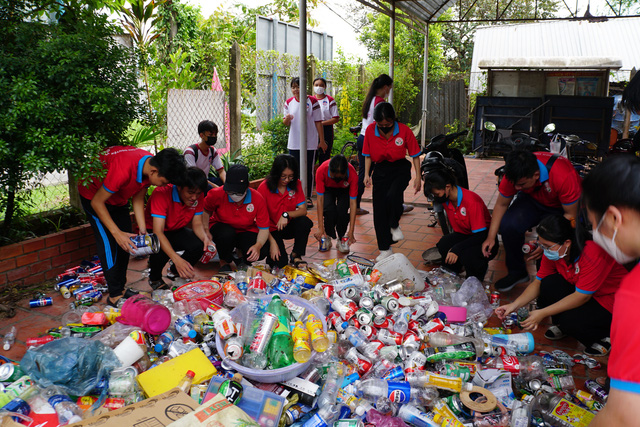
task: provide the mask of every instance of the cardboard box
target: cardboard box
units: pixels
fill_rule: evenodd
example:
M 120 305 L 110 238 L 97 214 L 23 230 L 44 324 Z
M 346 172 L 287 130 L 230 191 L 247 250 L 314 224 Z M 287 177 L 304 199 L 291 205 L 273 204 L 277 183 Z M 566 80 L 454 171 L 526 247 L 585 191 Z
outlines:
M 165 393 L 125 407 L 120 409 L 86 419 L 80 422 L 68 425 L 75 427 L 88 427 L 92 426 L 109 427 L 147 427 L 151 426 L 156 427 L 166 426 L 195 410 L 200 405 L 187 394 L 178 389 L 177 387 Z

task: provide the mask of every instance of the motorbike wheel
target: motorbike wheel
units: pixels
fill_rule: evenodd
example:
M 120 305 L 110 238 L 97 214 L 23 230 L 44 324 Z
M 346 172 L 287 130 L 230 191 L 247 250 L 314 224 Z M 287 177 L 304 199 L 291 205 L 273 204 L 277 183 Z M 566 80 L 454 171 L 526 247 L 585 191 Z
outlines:
M 437 212 L 436 214 L 438 222 L 444 235 L 446 235 L 450 234 L 449 226 L 447 218 L 445 212 Z
M 349 163 L 355 168 L 357 173 L 360 167 L 356 142 L 352 141 L 347 141 L 344 145 L 341 150 L 341 154 L 343 154 Z

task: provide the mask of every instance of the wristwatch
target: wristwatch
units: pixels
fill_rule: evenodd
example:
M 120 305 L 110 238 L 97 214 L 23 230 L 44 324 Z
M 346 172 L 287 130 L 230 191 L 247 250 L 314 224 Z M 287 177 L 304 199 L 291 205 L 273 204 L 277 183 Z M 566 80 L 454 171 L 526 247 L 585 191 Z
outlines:
M 288 212 L 283 212 L 282 215 L 283 218 L 288 219 L 289 219 L 289 215 Z

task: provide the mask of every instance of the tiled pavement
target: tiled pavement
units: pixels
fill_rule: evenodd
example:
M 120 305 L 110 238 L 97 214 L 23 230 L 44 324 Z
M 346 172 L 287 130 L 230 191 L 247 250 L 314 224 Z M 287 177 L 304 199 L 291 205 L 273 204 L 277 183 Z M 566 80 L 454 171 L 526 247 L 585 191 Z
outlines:
M 27 338 L 42 335 L 49 328 L 60 325 L 61 316 L 68 310 L 68 301 L 52 290 L 49 294 L 54 300 L 53 306 L 30 309 L 28 303 L 29 296 L 19 303 L 16 316 L 10 319 L 1 319 L 0 334 L 6 333 L 10 326 L 15 325 L 18 330 L 18 340 L 9 352 L 0 350 L 1 355 L 17 360 L 21 359 L 26 350 L 24 343 Z M 424 250 L 434 246 L 441 236 L 441 229 L 428 227 L 432 221 L 426 208 L 427 202 L 421 192 L 414 196 L 412 189 L 405 191 L 405 202 L 416 206 L 413 211 L 404 215 L 401 220 L 401 227 L 406 239 L 393 247 L 394 252 L 403 252 L 415 266 L 421 269 L 433 268 L 424 264 L 421 255 Z M 494 170 L 503 163 L 499 160 L 483 160 L 466 158 L 471 189 L 480 195 L 491 210 L 494 206 L 497 192 Z M 356 232 L 357 242 L 351 248 L 354 253 L 372 259 L 376 257 L 378 252 L 373 224 L 372 213 L 357 217 Z M 543 335 L 548 325 L 542 325 L 534 334 L 537 350 L 546 350 L 561 349 L 572 355 L 584 348 L 575 340 L 568 338 L 554 342 L 546 339 Z M 146 267 L 146 260 L 131 259 L 128 272 L 128 286 L 141 290 L 149 291 L 147 279 L 141 274 Z M 305 259 L 311 262 L 343 256 L 334 248 L 327 252 L 319 252 L 317 243 L 313 237 L 314 229 L 310 235 Z M 499 254 L 489 265 L 486 281 L 492 283 L 506 274 L 503 250 L 501 246 Z M 580 386 L 587 377 L 595 378 L 606 374 L 606 357 L 600 360 L 603 364 L 603 369 L 596 371 L 586 370 L 583 365 L 574 366 L 574 377 Z M 197 279 L 205 279 L 217 272 L 217 262 L 206 265 L 198 265 L 196 269 Z M 502 302 L 509 302 L 516 298 L 527 285 L 521 284 L 509 292 L 501 295 Z M 367 189 L 364 195 L 363 207 L 372 211 L 370 200 L 371 190 Z M 316 223 L 317 208 L 309 210 L 309 217 Z M 489 326 L 497 326 L 499 321 L 493 316 Z M 535 267 L 532 263 L 529 267 L 530 274 L 535 274 Z M 101 308 L 104 304 L 96 304 Z

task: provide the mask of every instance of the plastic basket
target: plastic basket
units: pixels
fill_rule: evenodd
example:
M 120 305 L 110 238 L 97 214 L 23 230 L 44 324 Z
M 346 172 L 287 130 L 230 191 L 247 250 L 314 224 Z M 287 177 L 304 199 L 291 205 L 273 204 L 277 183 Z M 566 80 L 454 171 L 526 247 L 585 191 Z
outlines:
M 296 363 L 286 367 L 278 369 L 272 369 L 258 370 L 246 367 L 228 359 L 224 359 L 224 364 L 247 378 L 265 383 L 275 383 L 285 381 L 294 378 L 306 370 L 312 362 L 316 354 L 314 350 L 310 359 L 307 363 Z M 299 297 L 288 295 L 278 295 L 284 300 L 288 299 L 306 308 L 308 313 L 314 314 L 317 318 L 321 320 L 325 334 L 327 331 L 327 325 L 324 316 L 317 307 L 308 301 Z M 216 347 L 219 355 L 224 355 L 224 347 L 223 340 L 216 333 Z M 236 308 L 231 311 L 232 319 L 237 320 L 239 310 Z M 267 295 L 258 298 L 263 301 L 270 301 L 273 295 Z

